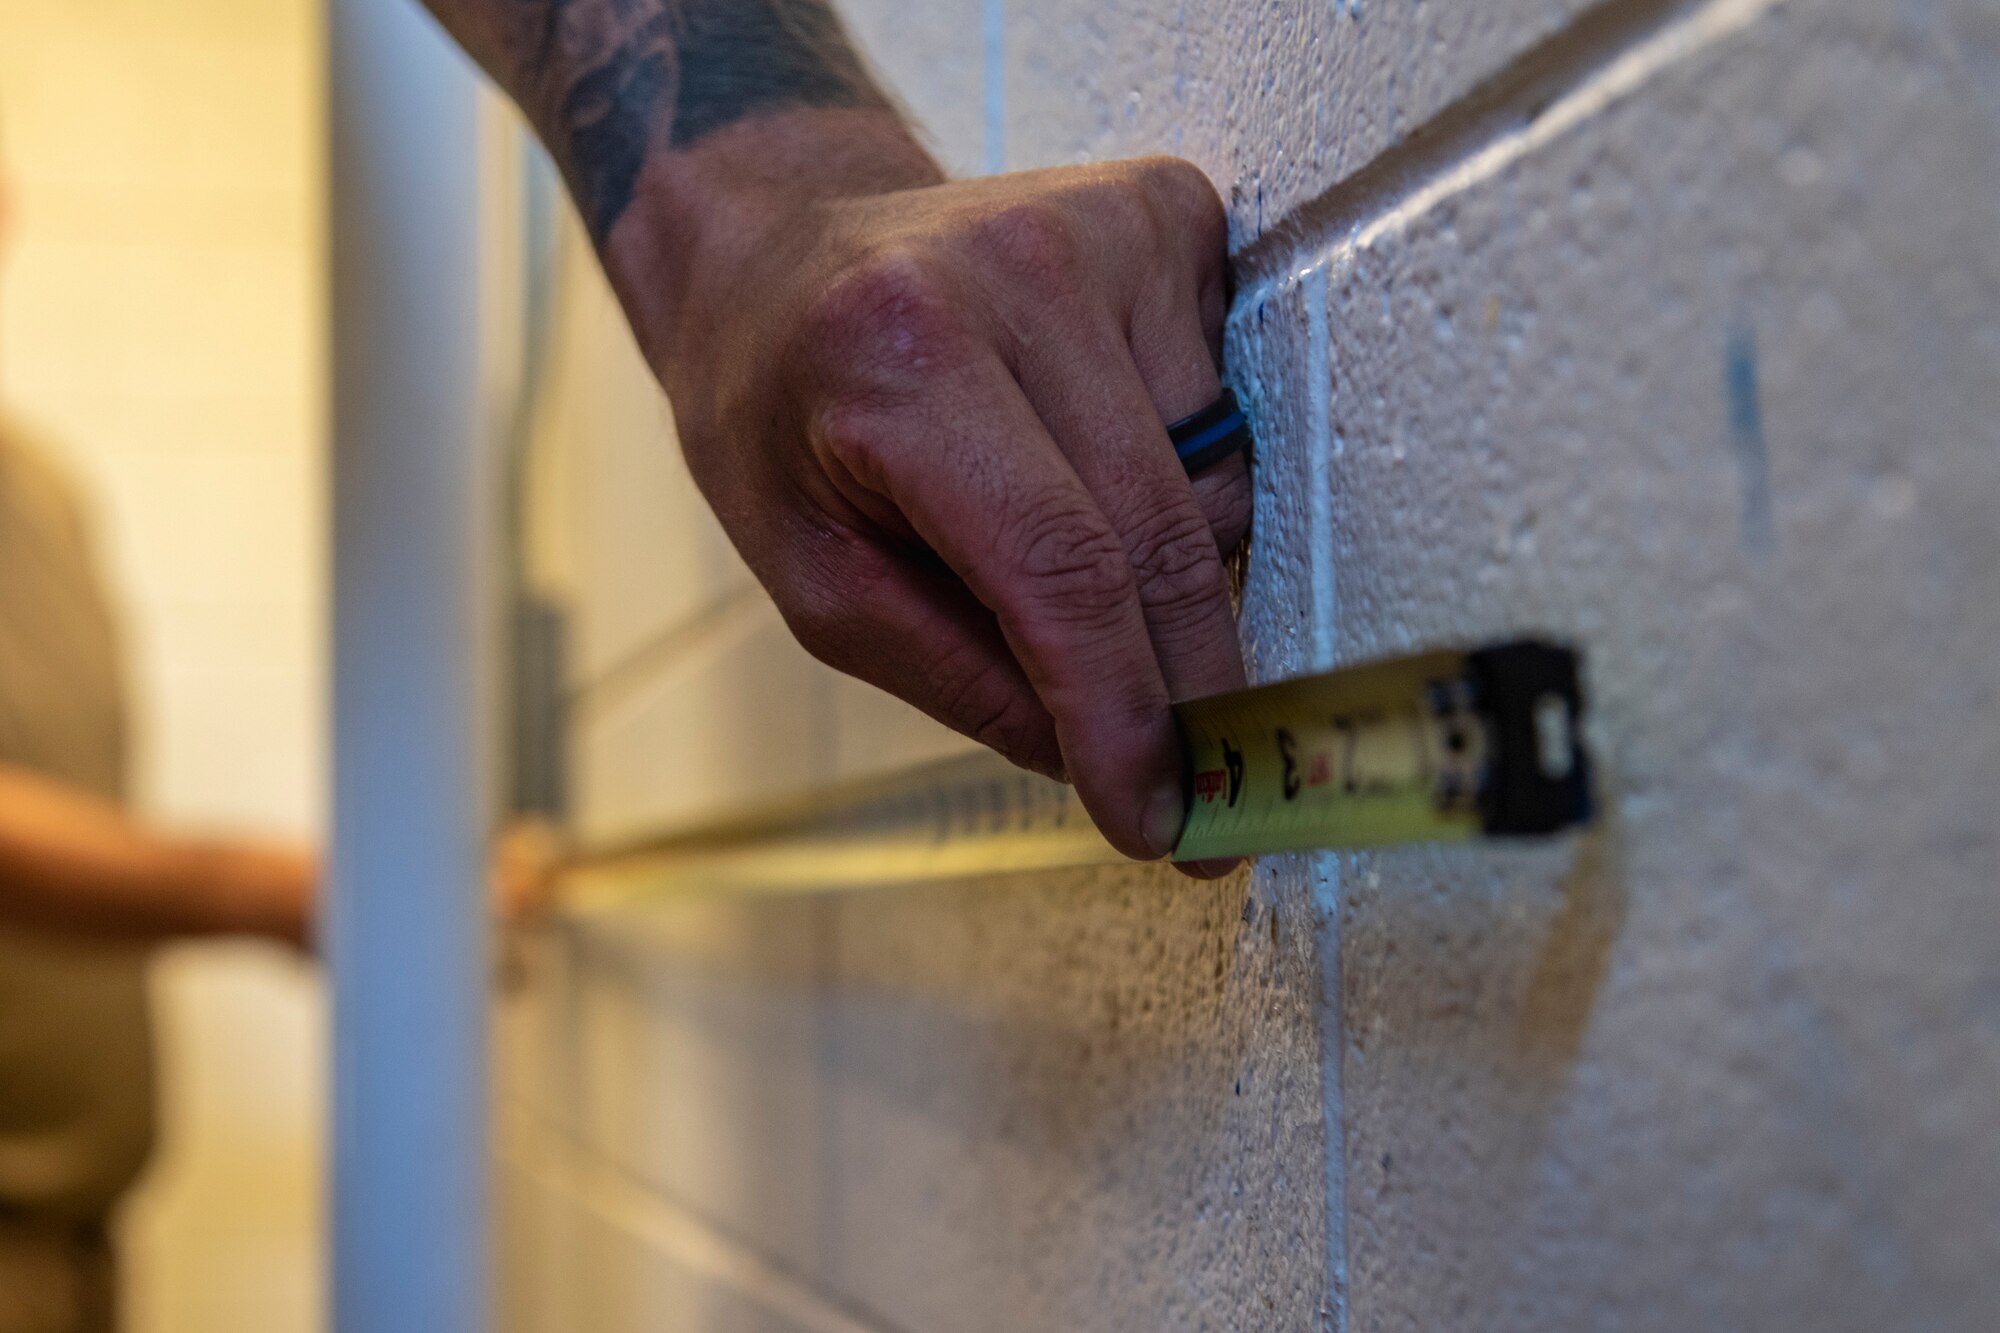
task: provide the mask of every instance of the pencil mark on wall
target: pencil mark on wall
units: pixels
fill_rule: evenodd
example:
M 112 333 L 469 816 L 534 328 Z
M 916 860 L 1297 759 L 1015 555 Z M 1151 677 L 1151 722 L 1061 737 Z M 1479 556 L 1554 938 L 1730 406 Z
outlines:
M 983 0 L 982 15 L 983 77 L 983 147 L 984 169 L 988 174 L 998 174 L 1006 170 L 1005 29 L 1006 24 L 1004 0 Z
M 1739 325 L 1729 333 L 1725 351 L 1725 382 L 1731 445 L 1741 474 L 1742 514 L 1742 538 L 1745 548 L 1758 555 L 1768 554 L 1774 545 L 1774 535 L 1767 446 L 1759 376 L 1756 334 L 1748 325 Z

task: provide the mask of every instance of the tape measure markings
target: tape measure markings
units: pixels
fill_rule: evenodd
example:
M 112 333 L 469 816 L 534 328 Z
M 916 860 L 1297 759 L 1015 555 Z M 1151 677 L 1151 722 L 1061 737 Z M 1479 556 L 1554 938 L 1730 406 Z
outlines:
M 1552 833 L 1589 819 L 1590 803 L 1576 654 L 1559 645 L 1527 640 L 1464 652 L 1433 652 L 1192 701 L 1174 710 L 1183 733 L 1189 815 L 1174 859 L 1205 860 L 1295 850 Z M 589 858 L 567 877 L 573 901 L 586 906 L 673 893 L 800 893 L 1123 862 L 1099 834 L 1070 787 L 1017 769 L 984 751 L 837 788 L 739 817 L 647 839 Z

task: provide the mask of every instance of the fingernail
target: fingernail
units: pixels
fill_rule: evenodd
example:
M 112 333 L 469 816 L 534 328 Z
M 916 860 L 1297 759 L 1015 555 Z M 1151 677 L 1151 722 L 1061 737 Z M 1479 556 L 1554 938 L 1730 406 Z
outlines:
M 1179 840 L 1185 815 L 1182 792 L 1178 783 L 1157 788 L 1143 812 L 1141 834 L 1155 858 L 1170 855 Z
M 1241 858 L 1228 858 L 1176 863 L 1178 868 L 1195 878 L 1206 880 L 1218 880 L 1226 877 L 1235 871 L 1242 863 Z

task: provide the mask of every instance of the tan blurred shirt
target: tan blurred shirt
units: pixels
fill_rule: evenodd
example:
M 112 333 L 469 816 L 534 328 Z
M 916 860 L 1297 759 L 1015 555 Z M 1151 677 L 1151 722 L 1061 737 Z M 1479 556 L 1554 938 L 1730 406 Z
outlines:
M 100 1333 L 112 1326 L 107 1214 L 138 1174 L 151 1146 L 153 1120 L 152 1051 L 141 953 L 0 931 L 0 1333 Z M 124 796 L 126 729 L 117 638 L 81 507 L 70 485 L 52 463 L 0 418 L 0 759 L 112 799 Z

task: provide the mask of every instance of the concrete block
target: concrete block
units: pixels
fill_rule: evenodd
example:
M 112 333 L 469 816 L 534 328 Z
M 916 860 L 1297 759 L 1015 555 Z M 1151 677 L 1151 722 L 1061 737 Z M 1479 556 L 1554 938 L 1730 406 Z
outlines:
M 588 1215 L 584 1227 L 584 1242 L 577 1301 L 570 1309 L 571 1327 L 610 1330 L 675 1329 L 702 1330 L 706 1333 L 801 1333 L 796 1327 L 780 1323 L 753 1305 L 746 1308 L 740 1294 L 708 1283 L 645 1244 L 643 1240 L 605 1218 Z
M 2000 1098 L 1995 730 L 2000 436 L 1991 369 L 2000 357 L 2000 130 L 1991 6 L 1971 0 L 1885 7 L 1860 0 L 1473 4 L 1314 7 L 1271 0 L 1186 14 L 1128 0 L 1078 13 L 1021 0 L 1005 6 L 1009 164 L 1162 149 L 1190 154 L 1231 186 L 1240 242 L 1290 215 L 1306 232 L 1271 235 L 1231 326 L 1231 368 L 1260 422 L 1256 540 L 1244 563 L 1244 643 L 1260 679 L 1436 644 L 1542 630 L 1586 646 L 1606 819 L 1594 833 L 1551 843 L 1277 860 L 1217 886 L 1137 867 L 736 909 L 686 903 L 566 935 L 562 1003 L 517 1095 L 575 1133 L 576 1155 L 891 1328 L 1009 1329 L 1974 1328 L 2000 1301 L 1990 1109 Z M 895 704 L 805 662 L 768 608 L 703 593 L 672 610 L 605 614 L 601 622 L 699 627 L 587 697 L 580 750 L 586 826 L 605 834 L 956 747 Z M 570 1327 L 739 1327 L 629 1208 L 598 1206 Z M 855 23 L 902 89 L 972 143 L 971 7 L 919 19 L 858 2 Z M 1521 62 L 1574 62 L 1560 98 L 1463 110 L 1472 91 Z M 1389 148 L 1401 161 L 1317 235 L 1309 202 Z M 1412 126 L 1458 105 L 1444 156 L 1407 149 Z
M 801 1272 L 813 1271 L 822 1209 L 814 1063 L 814 904 L 660 907 L 597 925 L 576 923 L 552 940 L 531 981 L 526 1048 L 538 1052 L 528 1092 L 571 1130 L 585 1152 L 710 1218 Z M 621 705 L 584 724 L 579 809 L 586 832 L 690 818 L 826 780 L 827 672 L 795 646 L 770 606 L 757 601 Z
M 702 1330 L 706 1333 L 872 1333 L 869 1325 L 722 1229 L 561 1141 L 516 1134 L 507 1137 L 497 1169 L 500 1250 L 496 1312 L 503 1333 L 610 1333 L 614 1330 Z
M 522 1141 L 494 1160 L 493 1195 L 495 1247 L 493 1313 L 499 1333 L 570 1333 L 581 1326 L 574 1321 L 581 1293 L 577 1270 L 580 1244 L 586 1240 L 584 1218 L 573 1197 L 527 1166 L 538 1146 Z
M 918 1328 L 1200 1327 L 1253 1316 L 1252 1326 L 1311 1327 L 1331 1320 L 1318 997 L 1318 912 L 1309 879 L 1296 862 L 1273 862 L 1257 879 L 1200 887 L 1156 867 L 850 896 L 815 905 L 677 909 L 662 935 L 659 912 L 572 936 L 573 1026 L 586 1150 L 725 1225 L 895 1326 Z M 685 745 L 806 725 L 788 711 L 809 687 L 833 720 L 828 775 L 846 777 L 964 751 L 968 743 L 870 687 L 825 675 L 816 686 L 759 683 L 745 674 L 782 657 L 781 627 L 763 611 L 721 630 L 588 728 L 584 754 L 585 819 L 603 825 L 679 807 L 659 781 L 689 765 Z M 1246 569 L 1254 661 L 1267 676 L 1311 666 L 1315 583 L 1299 558 L 1312 524 L 1314 344 L 1254 336 L 1245 341 L 1268 461 L 1259 470 L 1259 544 Z M 719 805 L 771 778 L 720 767 L 701 795 Z M 1309 323 L 1304 294 L 1278 294 L 1270 320 Z M 630 766 L 608 766 L 613 743 Z
M 1234 236 L 1253 237 L 1393 145 L 1586 10 L 1589 0 L 1445 0 L 1419 5 L 1362 3 L 1358 0 L 1259 0 L 1223 5 L 1190 5 L 1174 0 L 1115 0 L 1081 9 L 1060 0 L 1008 0 L 1005 37 L 1007 166 L 1017 168 L 1163 152 L 1189 157 L 1207 170 L 1231 203 Z
M 566 940 L 575 991 L 569 1039 L 577 1048 L 578 1145 L 583 1152 L 799 1273 L 819 1273 L 827 1200 L 823 1154 L 824 1106 L 819 1079 L 821 904 L 809 899 L 746 904 L 658 904 L 573 930 Z
M 517 968 L 495 1011 L 495 1086 L 505 1152 L 540 1164 L 580 1191 L 576 1173 L 607 1175 L 707 1220 L 744 1244 L 799 1273 L 816 1272 L 824 1213 L 815 995 L 823 931 L 818 903 L 801 900 L 758 904 L 661 903 L 625 910 L 613 917 L 564 920 L 523 940 Z
M 977 750 L 977 744 L 886 693 L 851 677 L 836 677 L 829 683 L 834 730 L 832 763 L 834 776 L 840 780 L 881 773 Z
M 615 671 L 644 671 L 679 630 L 755 584 L 696 488 L 682 457 L 667 400 L 641 354 L 574 218 L 566 220 L 559 299 L 545 392 L 536 426 L 537 448 L 562 453 L 554 465 L 563 478 L 554 514 L 537 517 L 554 528 L 551 540 L 559 549 L 555 581 L 568 592 L 573 627 L 570 678 L 586 687 Z
M 577 962 L 583 951 L 577 945 L 578 926 L 560 920 L 545 927 L 516 933 L 508 942 L 492 1016 L 492 1087 L 503 1120 L 572 1141 L 582 1137 L 585 1042 L 581 1036 L 583 983 Z
M 1353 1329 L 1973 1328 L 2000 1304 L 2000 1160 L 1987 1150 L 2000 1080 L 1993 940 L 2000 939 L 2000 837 L 1990 811 L 2000 732 L 1983 723 L 1998 701 L 2000 438 L 1993 372 L 2000 344 L 2000 149 L 1991 7 L 1965 0 L 1912 8 L 1826 0 L 1776 5 L 1721 3 L 1430 190 L 1325 249 L 1332 647 L 1343 661 L 1426 644 L 1545 629 L 1586 646 L 1605 819 L 1597 833 L 1544 847 L 1413 850 L 1347 858 L 1341 870 L 1346 1186 Z
M 1283 679 L 1329 667 L 1333 580 L 1318 535 L 1326 530 L 1329 513 L 1326 451 L 1319 446 L 1327 431 L 1326 395 L 1321 392 L 1326 351 L 1324 283 L 1306 279 L 1259 295 L 1229 325 L 1227 355 L 1238 394 L 1255 427 L 1252 533 L 1236 562 L 1242 590 L 1238 622 L 1251 681 Z
M 987 57 L 984 40 L 984 11 L 999 0 L 940 0 L 920 7 L 892 0 L 839 0 L 838 8 L 860 50 L 883 83 L 922 128 L 941 161 L 954 174 L 978 174 L 987 161 Z
M 572 750 L 576 826 L 585 842 L 598 843 L 685 823 L 822 784 L 831 777 L 831 673 L 798 646 L 772 604 L 753 591 L 706 619 L 679 649 L 608 679 L 581 696 L 574 710 Z
M 824 1124 L 837 1211 L 826 1234 L 826 1281 L 897 1328 L 953 1330 L 1319 1328 L 1327 1322 L 1324 1159 L 1310 910 L 1261 886 L 1246 909 L 1246 876 L 1198 885 L 1160 867 L 1129 867 L 832 899 L 831 972 L 821 993 Z

